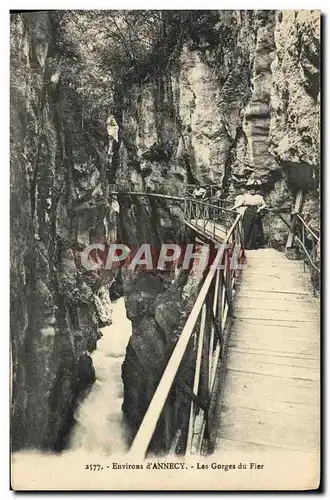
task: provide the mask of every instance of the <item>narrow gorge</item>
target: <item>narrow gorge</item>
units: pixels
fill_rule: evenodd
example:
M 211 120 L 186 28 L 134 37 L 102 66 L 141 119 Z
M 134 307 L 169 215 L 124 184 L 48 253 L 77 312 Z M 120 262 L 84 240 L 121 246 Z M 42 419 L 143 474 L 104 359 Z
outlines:
M 12 451 L 64 452 L 80 446 L 79 431 L 87 404 L 91 405 L 96 385 L 115 372 L 110 369 L 104 373 L 96 361 L 104 344 L 110 357 L 112 335 L 114 347 L 130 320 L 132 335 L 125 333 L 115 377 L 121 372 L 122 396 L 103 386 L 101 400 L 107 416 L 122 397 L 122 407 L 114 409 L 113 427 L 124 433 L 125 448 L 132 441 L 191 308 L 202 278 L 190 270 L 174 269 L 132 272 L 125 268 L 85 270 L 80 257 L 86 246 L 96 242 L 106 245 L 116 241 L 134 248 L 147 242 L 157 251 L 163 242 L 184 245 L 195 241 L 194 235 L 185 227 L 182 201 L 118 194 L 119 214 L 115 211 L 110 185 L 128 184 L 132 190 L 153 193 L 181 191 L 189 184 L 218 184 L 225 202 L 231 204 L 250 178 L 259 179 L 267 205 L 287 216 L 293 208 L 298 190 L 304 190 L 303 213 L 319 235 L 320 121 L 320 11 L 48 11 L 11 14 L 11 250 L 11 341 L 12 375 L 11 440 Z M 174 422 L 185 417 L 189 402 L 179 388 L 153 448 L 155 452 L 165 451 L 173 439 Z M 284 249 L 288 228 L 268 212 L 264 222 L 268 247 Z M 109 162 L 106 121 L 111 112 L 120 128 Z M 104 436 L 105 417 L 88 419 L 88 438 L 100 442 Z M 182 367 L 182 379 L 191 377 L 188 352 Z M 118 303 L 110 303 L 119 296 L 121 320 L 114 321 L 112 310 L 118 311 Z

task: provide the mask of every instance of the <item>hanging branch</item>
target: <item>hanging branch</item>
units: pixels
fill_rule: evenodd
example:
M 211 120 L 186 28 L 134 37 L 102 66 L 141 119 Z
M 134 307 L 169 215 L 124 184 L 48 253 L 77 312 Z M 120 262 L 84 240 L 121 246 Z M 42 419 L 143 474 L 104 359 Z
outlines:
M 126 42 L 125 38 L 120 29 L 115 19 L 110 15 L 109 17 L 115 26 L 116 27 L 119 38 L 129 58 L 135 67 L 136 69 L 136 61 L 134 55 L 135 54 L 132 54 Z

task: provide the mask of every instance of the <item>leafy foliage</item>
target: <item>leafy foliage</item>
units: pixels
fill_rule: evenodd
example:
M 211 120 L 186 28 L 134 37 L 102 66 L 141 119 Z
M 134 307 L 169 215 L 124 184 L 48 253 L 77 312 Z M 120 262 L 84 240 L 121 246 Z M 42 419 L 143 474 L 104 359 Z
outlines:
M 61 117 L 68 117 L 69 127 L 73 132 L 85 136 L 88 142 L 91 136 L 106 141 L 105 121 L 110 112 L 115 115 L 120 124 L 121 101 L 133 88 L 173 69 L 177 65 L 183 44 L 187 44 L 191 49 L 199 49 L 202 53 L 213 54 L 213 58 L 221 60 L 219 49 L 219 38 L 227 42 L 228 18 L 221 22 L 223 15 L 216 11 L 117 10 L 51 11 L 50 16 L 52 24 L 54 65 L 52 79 L 56 81 Z M 230 24 L 236 20 L 235 15 Z
M 147 80 L 160 71 L 171 67 L 184 42 L 190 43 L 195 49 L 215 44 L 219 38 L 227 36 L 224 32 L 224 25 L 219 25 L 219 11 L 168 11 L 144 10 L 114 11 L 92 10 L 90 11 L 67 11 L 51 14 L 57 18 L 59 38 L 59 50 L 62 57 L 60 68 L 63 77 L 70 81 L 78 93 L 84 94 L 87 99 L 102 99 L 106 105 L 110 105 L 114 94 L 124 88 L 128 88 L 132 84 Z

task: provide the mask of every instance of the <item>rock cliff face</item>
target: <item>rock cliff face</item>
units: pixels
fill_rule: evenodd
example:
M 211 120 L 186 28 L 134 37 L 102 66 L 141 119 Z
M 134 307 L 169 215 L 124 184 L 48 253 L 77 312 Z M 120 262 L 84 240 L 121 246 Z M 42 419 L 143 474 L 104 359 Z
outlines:
M 94 370 L 86 351 L 94 350 L 99 334 L 99 327 L 111 322 L 111 306 L 106 288 L 110 277 L 99 273 L 87 274 L 80 265 L 79 253 L 94 236 L 106 236 L 102 221 L 107 219 L 109 210 L 106 200 L 93 196 L 102 169 L 92 147 L 96 141 L 92 137 L 87 144 L 80 140 L 80 131 L 71 111 L 69 89 L 63 88 L 56 78 L 57 58 L 55 42 L 52 36 L 56 29 L 55 22 L 47 12 L 12 16 L 11 31 L 11 270 L 11 326 L 13 382 L 11 427 L 13 450 L 24 447 L 62 449 L 73 421 L 73 412 L 79 398 L 94 380 Z
M 93 349 L 98 336 L 98 326 L 110 321 L 107 287 L 113 276 L 103 271 L 88 273 L 81 268 L 79 254 L 90 241 L 106 241 L 116 233 L 111 212 L 111 197 L 106 196 L 108 181 L 120 183 L 128 182 L 136 188 L 160 193 L 164 183 L 175 191 L 189 183 L 218 184 L 229 203 L 251 177 L 258 178 L 267 203 L 277 210 L 291 211 L 297 190 L 305 191 L 304 211 L 318 230 L 319 134 L 319 83 L 320 19 L 318 11 L 201 11 L 179 39 L 174 51 L 140 80 L 125 81 L 125 91 L 114 92 L 115 112 L 120 131 L 111 169 L 104 154 L 104 131 L 90 132 L 81 121 L 81 96 L 73 91 L 68 81 L 58 76 L 57 17 L 46 13 L 13 16 L 12 31 L 12 252 L 12 326 L 14 383 L 13 406 L 13 438 L 15 446 L 62 447 L 66 424 L 65 407 L 74 405 L 85 386 L 79 363 L 84 351 Z M 122 371 L 124 386 L 124 412 L 132 438 L 156 387 L 164 365 L 187 315 L 200 281 L 181 270 L 133 272 L 123 269 L 122 276 L 128 317 L 132 320 L 133 330 Z M 149 242 L 157 252 L 162 242 L 183 244 L 194 240 L 184 227 L 182 204 L 148 197 L 132 197 L 121 195 L 117 239 L 133 247 Z M 176 388 L 171 405 L 155 449 L 166 449 L 171 440 L 173 420 L 181 417 L 186 400 Z M 276 218 L 267 217 L 265 227 L 269 244 L 282 249 L 285 244 L 287 229 Z
M 271 115 L 269 138 L 269 150 L 282 170 L 291 186 L 292 192 L 301 187 L 305 193 L 305 202 L 303 208 L 304 215 L 309 217 L 311 225 L 315 230 L 319 230 L 319 211 L 320 134 L 320 11 L 277 12 L 275 30 L 276 56 L 272 64 Z
M 156 80 L 134 90 L 133 95 L 124 105 L 123 125 L 125 138 L 129 137 L 134 159 L 128 164 L 129 149 L 122 144 L 122 159 L 116 179 L 139 183 L 157 192 L 162 181 L 179 185 L 184 182 L 217 183 L 230 201 L 251 177 L 259 179 L 268 204 L 277 209 L 282 209 L 285 217 L 293 205 L 297 190 L 303 188 L 308 191 L 306 198 L 313 198 L 313 177 L 318 173 L 318 87 L 319 13 L 305 13 L 261 11 L 220 13 L 212 28 L 213 38 L 186 39 L 172 72 L 160 75 Z M 157 360 L 166 358 L 166 351 L 175 337 L 181 305 L 181 294 L 175 281 L 165 287 L 159 274 L 147 277 L 150 282 L 144 293 L 144 277 L 127 278 L 125 285 L 128 312 L 133 323 L 133 332 L 123 369 L 125 393 L 124 411 L 134 434 L 152 394 L 162 369 Z M 265 220 L 265 227 L 270 244 L 280 248 L 286 244 L 287 230 L 280 220 L 268 216 Z M 124 241 L 133 242 L 139 225 L 135 220 Z M 154 232 L 145 226 L 141 232 L 142 240 Z M 126 228 L 131 217 L 128 210 L 123 217 Z M 166 236 L 172 238 L 178 232 L 175 226 Z M 318 208 L 309 208 L 317 217 Z M 141 217 L 143 221 L 150 220 L 150 215 Z M 162 304 L 162 310 L 157 313 L 157 304 Z M 160 241 L 168 241 L 161 234 Z
M 127 424 L 129 440 L 133 437 L 153 394 L 175 341 L 183 318 L 182 309 L 184 302 L 184 287 L 188 277 L 187 272 L 176 272 L 175 269 L 133 272 L 122 268 L 122 276 L 126 301 L 127 316 L 132 322 L 133 334 L 128 344 L 125 361 L 122 368 L 124 387 L 124 399 L 123 410 Z M 119 164 L 116 176 L 117 183 L 129 182 L 139 191 L 159 192 L 165 182 L 174 189 L 186 179 L 186 169 L 176 161 L 175 149 L 179 136 L 175 121 L 175 111 L 173 99 L 171 79 L 165 75 L 149 83 L 139 92 L 134 91 L 126 98 L 123 108 L 123 139 L 119 152 Z M 121 207 L 118 238 L 134 250 L 144 243 L 149 243 L 154 253 L 158 255 L 162 243 L 177 243 L 181 245 L 190 240 L 184 230 L 182 202 L 170 202 L 149 197 L 119 196 L 119 202 Z M 163 422 L 157 449 L 168 448 L 171 436 L 171 418 Z

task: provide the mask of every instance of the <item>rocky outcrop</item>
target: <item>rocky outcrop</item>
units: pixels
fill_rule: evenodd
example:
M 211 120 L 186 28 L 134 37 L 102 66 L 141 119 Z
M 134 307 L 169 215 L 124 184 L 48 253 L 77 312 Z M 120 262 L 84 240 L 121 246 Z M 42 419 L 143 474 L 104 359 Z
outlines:
M 304 215 L 308 216 L 314 229 L 319 229 L 319 189 L 320 167 L 320 11 L 285 11 L 277 13 L 275 30 L 276 56 L 272 65 L 271 110 L 271 118 L 269 136 L 269 149 L 279 165 L 291 186 L 291 193 L 300 188 L 304 190 L 306 202 L 303 208 Z
M 272 77 L 271 100 L 270 149 L 279 164 L 293 167 L 300 166 L 303 171 L 306 164 L 316 171 L 320 162 L 320 150 L 319 146 L 320 136 L 319 108 L 320 92 L 320 74 L 319 70 L 320 60 L 320 11 L 286 11 L 277 13 L 275 30 L 276 56 L 272 65 Z M 294 182 L 299 183 L 298 176 L 303 183 L 304 174 L 297 171 Z
M 278 168 L 278 166 L 269 151 L 268 143 L 270 119 L 270 96 L 272 81 L 271 65 L 275 56 L 275 42 L 274 38 L 275 18 L 275 12 L 259 12 L 256 17 L 256 37 L 251 79 L 251 96 L 245 109 L 243 128 L 248 139 L 247 163 L 253 168 L 255 174 L 260 180 L 267 181 L 267 177 L 271 171 Z
M 242 129 L 243 110 L 250 95 L 250 77 L 252 54 L 254 43 L 254 14 L 229 11 L 220 13 L 213 25 L 211 39 L 201 37 L 196 40 L 188 40 L 182 51 L 180 61 L 180 71 L 177 77 L 179 91 L 177 105 L 178 113 L 184 128 L 189 130 L 186 142 L 189 146 L 193 180 L 202 184 L 214 183 L 224 188 L 227 194 L 230 189 L 229 180 L 233 180 L 232 174 L 229 175 L 228 168 L 236 162 L 238 179 L 244 169 L 247 141 Z
M 86 351 L 93 350 L 100 335 L 99 327 L 111 322 L 107 284 L 110 278 L 107 274 L 88 273 L 81 268 L 79 255 L 92 238 L 106 236 L 102 221 L 107 219 L 109 210 L 107 201 L 93 194 L 97 189 L 102 168 L 94 154 L 95 138 L 86 143 L 79 139 L 80 131 L 68 104 L 68 91 L 55 74 L 58 67 L 56 41 L 52 37 L 56 21 L 49 13 L 13 15 L 11 21 L 11 265 L 11 326 L 13 382 L 11 432 L 13 449 L 26 447 L 62 450 L 73 421 L 73 413 L 79 399 L 94 380 L 94 370 Z

